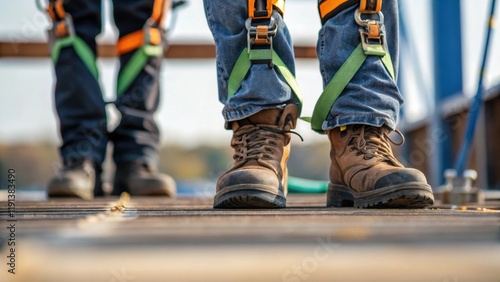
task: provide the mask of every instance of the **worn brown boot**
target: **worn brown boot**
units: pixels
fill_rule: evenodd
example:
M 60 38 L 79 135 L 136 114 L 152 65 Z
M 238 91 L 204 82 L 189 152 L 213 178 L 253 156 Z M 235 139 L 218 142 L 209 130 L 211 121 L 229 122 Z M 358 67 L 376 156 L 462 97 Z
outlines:
M 65 162 L 61 171 L 53 178 L 52 178 L 47 187 L 47 196 L 51 198 L 60 197 L 66 197 L 79 198 L 87 200 L 93 199 L 95 190 L 101 190 L 100 170 L 96 168 L 97 166 L 92 160 L 86 159 L 80 159 L 82 160 L 77 160 L 70 163 Z
M 143 162 L 127 162 L 116 164 L 116 169 L 113 188 L 112 195 L 119 195 L 123 192 L 127 192 L 133 196 L 157 196 L 174 197 L 176 194 L 176 184 L 173 178 L 165 174 L 159 173 L 154 165 Z
M 286 206 L 286 192 L 288 172 L 286 166 L 290 152 L 291 129 L 295 128 L 298 111 L 297 105 L 291 104 L 282 109 L 274 109 L 264 110 L 252 116 L 242 120 L 236 121 L 231 124 L 234 133 L 231 144 L 235 151 L 233 158 L 235 163 L 229 170 L 218 179 L 214 201 L 214 208 L 282 208 Z
M 365 125 L 351 125 L 330 130 L 328 134 L 331 144 L 331 153 L 330 182 L 327 195 L 327 206 L 341 207 L 346 206 L 361 208 L 421 208 L 432 205 L 434 200 L 431 188 L 427 183 L 424 175 L 419 170 L 404 167 L 394 156 L 389 141 L 393 142 L 388 136 L 390 129 L 386 127 L 376 127 Z

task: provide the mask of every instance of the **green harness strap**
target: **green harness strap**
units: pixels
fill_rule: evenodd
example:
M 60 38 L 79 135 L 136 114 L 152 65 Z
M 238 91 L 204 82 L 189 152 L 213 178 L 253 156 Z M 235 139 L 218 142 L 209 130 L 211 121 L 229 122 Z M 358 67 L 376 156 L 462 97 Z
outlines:
M 228 82 L 228 98 L 232 97 L 240 87 L 242 83 L 249 71 L 252 65 L 250 59 L 261 58 L 267 58 L 266 54 L 262 54 L 258 53 L 258 50 L 252 50 L 250 55 L 246 47 L 241 53 L 234 66 L 229 77 Z M 272 62 L 278 70 L 292 90 L 295 96 L 300 102 L 299 108 L 302 103 L 302 99 L 298 85 L 294 76 L 290 71 L 285 64 L 278 55 L 275 50 L 272 50 Z
M 138 49 L 134 54 L 120 74 L 118 78 L 117 87 L 117 94 L 121 95 L 130 85 L 147 63 L 149 58 L 161 56 L 163 52 L 163 48 L 160 46 L 146 45 Z M 69 36 L 55 41 L 52 50 L 51 57 L 55 65 L 57 63 L 62 48 L 72 46 L 79 57 L 96 80 L 98 79 L 98 68 L 97 68 L 95 56 L 92 51 L 84 41 L 79 36 Z
M 76 36 L 69 36 L 55 41 L 52 50 L 51 57 L 55 65 L 59 58 L 60 53 L 61 49 L 67 47 L 72 46 L 77 54 L 86 66 L 87 68 L 96 80 L 98 79 L 98 69 L 97 69 L 95 57 L 92 51 L 84 41 L 80 37 Z
M 302 118 L 303 120 L 310 121 L 313 130 L 319 133 L 325 133 L 322 129 L 323 120 L 325 121 L 333 104 L 360 68 L 368 56 L 372 55 L 381 57 L 381 60 L 392 78 L 394 79 L 394 71 L 391 58 L 389 53 L 385 51 L 381 45 L 370 45 L 368 49 L 365 51 L 361 43 L 360 43 L 347 59 L 324 89 L 315 106 L 313 113 L 312 118 Z
M 150 45 L 145 45 L 138 49 L 137 49 L 130 59 L 127 64 L 121 72 L 118 77 L 117 84 L 117 95 L 119 96 L 123 94 L 125 90 L 129 87 L 147 63 L 148 59 L 154 57 L 158 57 L 163 54 L 163 50 L 162 46 Z
M 320 133 L 325 133 L 322 129 L 322 123 L 326 118 L 334 102 L 340 95 L 349 82 L 361 67 L 368 55 L 380 56 L 385 67 L 394 80 L 394 71 L 390 55 L 385 51 L 381 45 L 369 45 L 366 51 L 360 43 L 355 50 L 351 54 L 327 85 L 317 102 L 312 117 L 302 117 L 302 119 L 311 123 L 312 129 Z M 325 193 L 328 188 L 328 181 L 306 179 L 290 176 L 288 180 L 288 191 L 291 193 Z

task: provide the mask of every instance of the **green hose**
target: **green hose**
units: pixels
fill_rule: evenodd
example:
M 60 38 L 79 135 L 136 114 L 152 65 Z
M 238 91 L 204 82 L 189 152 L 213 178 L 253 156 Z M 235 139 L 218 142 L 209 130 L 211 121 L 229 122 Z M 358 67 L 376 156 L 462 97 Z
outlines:
M 315 180 L 289 176 L 288 181 L 288 192 L 291 193 L 302 193 L 302 194 L 326 193 L 328 186 L 329 181 L 319 180 Z

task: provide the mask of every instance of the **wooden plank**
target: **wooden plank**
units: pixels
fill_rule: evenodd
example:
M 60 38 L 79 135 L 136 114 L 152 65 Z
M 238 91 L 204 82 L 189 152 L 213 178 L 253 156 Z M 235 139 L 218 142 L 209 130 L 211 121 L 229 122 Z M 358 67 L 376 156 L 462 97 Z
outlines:
M 0 274 L 1 281 L 117 281 L 129 282 L 138 281 L 329 281 L 447 281 L 451 282 L 468 281 L 497 281 L 500 276 L 498 265 L 500 258 L 500 247 L 496 245 L 385 245 L 364 245 L 342 244 L 330 241 L 326 238 L 318 238 L 307 244 L 298 244 L 256 245 L 252 244 L 232 245 L 177 245 L 131 244 L 118 247 L 112 244 L 105 245 L 69 244 L 63 241 L 53 241 L 33 240 L 25 241 L 18 253 L 18 271 L 16 275 L 7 274 L 5 263 Z
M 455 210 L 439 208 L 409 210 L 391 209 L 377 209 L 371 210 L 347 208 L 326 208 L 324 195 L 289 195 L 287 209 L 263 210 L 225 210 L 212 208 L 213 198 L 179 198 L 175 199 L 142 197 L 132 197 L 129 202 L 124 203 L 125 209 L 121 214 L 112 213 L 111 209 L 118 201 L 118 197 L 101 198 L 91 201 L 64 199 L 45 201 L 20 201 L 16 203 L 15 218 L 23 225 L 22 234 L 29 236 L 52 231 L 69 224 L 75 226 L 82 225 L 91 226 L 95 235 L 99 234 L 100 240 L 119 234 L 136 241 L 146 240 L 175 241 L 196 241 L 196 238 L 207 241 L 234 240 L 268 237 L 283 240 L 307 240 L 315 236 L 323 236 L 334 231 L 343 230 L 334 237 L 339 240 L 352 240 L 372 242 L 379 241 L 416 241 L 463 237 L 472 240 L 497 239 L 500 222 L 500 211 L 492 209 L 480 210 Z M 1 214 L 7 214 L 6 202 L 0 202 Z M 85 235 L 84 230 L 80 230 L 76 235 Z M 500 203 L 496 202 L 496 206 L 491 206 L 498 208 Z M 111 225 L 113 230 L 107 230 Z M 356 237 L 349 238 L 350 234 Z
M 325 208 L 325 195 L 288 195 L 288 208 L 275 210 L 217 210 L 212 208 L 213 198 L 191 198 L 131 197 L 128 202 L 116 197 L 99 198 L 93 201 L 70 199 L 58 199 L 47 201 L 16 201 L 16 274 L 10 276 L 6 263 L 0 274 L 0 281 L 304 281 L 487 281 L 495 281 L 499 276 L 500 247 L 498 243 L 500 220 L 500 210 L 454 210 L 437 208 L 409 210 L 388 209 Z M 126 205 L 124 212 L 112 213 L 108 208 L 121 201 Z M 5 224 L 6 201 L 0 203 L 0 217 Z M 5 258 L 10 250 L 1 247 L 0 255 Z M 2 227 L 2 238 L 6 238 L 6 228 Z

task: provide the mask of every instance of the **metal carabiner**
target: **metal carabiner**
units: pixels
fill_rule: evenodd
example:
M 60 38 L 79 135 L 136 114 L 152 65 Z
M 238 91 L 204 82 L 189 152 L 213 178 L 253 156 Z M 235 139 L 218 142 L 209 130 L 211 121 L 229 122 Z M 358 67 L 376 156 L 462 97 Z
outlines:
M 358 25 L 366 28 L 367 27 L 371 24 L 378 23 L 376 24 L 383 25 L 384 23 L 384 17 L 382 12 L 372 13 L 362 13 L 358 10 L 360 9 L 356 9 L 354 16 L 355 20 Z M 372 19 L 362 19 L 362 14 L 368 14 L 372 15 L 373 14 L 377 14 L 379 18 L 378 20 Z
M 149 18 L 144 25 L 142 30 L 144 35 L 143 40 L 143 49 L 146 55 L 153 57 L 159 57 L 163 54 L 166 43 L 165 34 L 165 30 L 157 22 L 150 18 Z
M 384 17 L 382 12 L 372 13 L 364 13 L 367 14 L 377 14 L 379 19 L 362 19 L 362 14 L 358 8 L 355 12 L 354 16 L 356 23 L 360 26 L 359 30 L 362 47 L 365 55 L 374 55 L 382 57 L 386 55 L 387 49 L 386 43 L 385 36 L 383 32 L 383 27 Z M 376 31 L 378 31 L 376 36 L 370 33 L 373 26 L 377 26 Z

